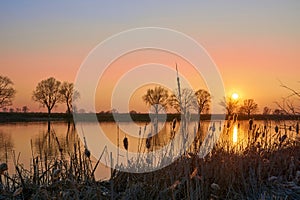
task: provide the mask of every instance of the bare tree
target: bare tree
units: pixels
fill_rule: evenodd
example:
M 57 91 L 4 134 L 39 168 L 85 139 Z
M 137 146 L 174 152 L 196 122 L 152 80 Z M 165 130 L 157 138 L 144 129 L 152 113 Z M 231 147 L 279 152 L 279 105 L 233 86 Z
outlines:
M 13 87 L 13 83 L 8 77 L 4 76 L 0 76 L 0 108 L 4 108 L 4 107 L 12 105 L 12 101 L 15 96 L 16 91 Z
M 258 110 L 258 105 L 259 104 L 255 103 L 254 99 L 247 99 L 245 100 L 244 100 L 243 104 L 240 108 L 240 112 L 244 114 L 247 114 L 249 118 L 251 116 L 249 115 L 256 113 Z
M 281 112 L 281 114 L 294 115 L 299 115 L 300 113 L 300 108 L 299 104 L 300 98 L 300 92 L 288 86 L 281 83 L 280 87 L 281 86 L 291 92 L 290 93 L 288 96 L 282 98 L 282 103 L 276 102 L 275 103 L 277 104 L 278 108 Z
M 32 99 L 33 97 L 33 100 L 39 103 L 44 107 L 47 107 L 49 117 L 51 112 L 51 111 L 55 105 L 61 101 L 59 90 L 60 88 L 60 81 L 57 81 L 55 78 L 51 77 L 50 78 L 40 81 L 33 92 Z
M 177 90 L 172 94 L 170 96 L 168 102 L 170 106 L 177 110 L 177 112 L 182 112 L 183 114 L 187 114 L 188 111 L 196 109 L 197 101 L 194 91 L 188 88 L 185 88 L 181 90 L 181 104 L 180 106 L 179 95 L 178 90 Z
M 263 109 L 263 110 L 262 114 L 265 115 L 270 115 L 272 111 L 269 107 L 265 106 Z
M 207 111 L 208 110 L 209 110 L 211 100 L 211 96 L 209 92 L 205 90 L 201 89 L 199 89 L 195 94 L 197 99 L 198 115 L 200 116 L 202 113 Z
M 74 90 L 74 85 L 73 83 L 63 82 L 61 85 L 59 92 L 61 96 L 61 102 L 64 102 L 66 104 L 67 108 L 67 112 L 69 115 L 72 111 L 72 102 L 79 98 L 79 96 L 80 96 L 78 91 Z
M 225 109 L 228 116 L 230 116 L 237 110 L 239 101 L 237 99 L 233 99 L 232 97 L 225 98 L 224 96 L 224 98 L 219 104 Z

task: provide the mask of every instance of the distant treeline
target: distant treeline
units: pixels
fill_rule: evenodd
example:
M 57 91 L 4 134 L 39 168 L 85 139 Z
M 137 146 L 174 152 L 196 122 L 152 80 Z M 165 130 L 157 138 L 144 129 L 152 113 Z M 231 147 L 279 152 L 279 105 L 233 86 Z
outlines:
M 48 117 L 48 113 L 10 113 L 0 112 L 0 123 L 11 122 L 27 122 L 50 121 L 73 121 L 73 115 L 65 113 L 52 113 L 50 118 Z M 300 115 L 253 115 L 249 117 L 256 120 L 300 120 Z M 131 119 L 137 122 L 151 122 L 151 116 L 147 113 L 130 113 Z M 112 113 L 96 113 L 99 122 L 111 122 L 116 121 Z M 117 113 L 115 114 L 120 122 L 126 122 L 130 121 L 127 113 Z M 92 113 L 81 113 L 76 116 L 79 116 L 77 120 L 84 121 L 89 121 L 91 115 L 95 115 Z M 171 121 L 174 119 L 180 120 L 181 114 L 168 113 L 166 119 L 167 121 Z M 210 120 L 212 116 L 209 114 L 201 114 L 201 120 Z M 249 118 L 247 115 L 238 115 L 237 118 L 239 120 L 248 120 Z M 158 121 L 164 121 L 166 116 L 158 114 Z M 223 119 L 223 115 L 219 114 L 214 115 L 214 119 Z M 191 119 L 197 120 L 197 115 L 191 115 Z

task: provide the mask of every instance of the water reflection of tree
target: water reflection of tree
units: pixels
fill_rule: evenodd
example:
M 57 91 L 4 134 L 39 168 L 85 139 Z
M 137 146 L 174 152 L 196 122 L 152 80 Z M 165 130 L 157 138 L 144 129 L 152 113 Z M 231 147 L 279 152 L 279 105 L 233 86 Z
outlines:
M 35 155 L 32 156 L 39 156 L 44 159 L 52 159 L 56 157 L 64 156 L 64 155 L 72 153 L 74 150 L 74 144 L 77 144 L 79 140 L 75 131 L 75 127 L 71 124 L 70 123 L 66 124 L 67 126 L 66 134 L 57 133 L 55 129 L 52 125 L 51 122 L 48 122 L 48 126 L 47 131 L 44 132 L 37 137 L 33 139 L 33 151 Z
M 12 151 L 14 147 L 11 136 L 10 134 L 4 134 L 4 133 L 0 131 L 0 160 L 8 159 L 7 158 L 7 154 Z

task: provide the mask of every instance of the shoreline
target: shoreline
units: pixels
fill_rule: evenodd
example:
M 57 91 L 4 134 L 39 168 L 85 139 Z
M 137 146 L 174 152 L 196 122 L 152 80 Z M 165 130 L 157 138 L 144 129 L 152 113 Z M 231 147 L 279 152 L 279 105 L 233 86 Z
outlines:
M 0 112 L 0 123 L 19 122 L 33 122 L 56 121 L 64 121 L 68 122 L 73 121 L 73 115 L 64 113 L 52 113 L 50 117 L 48 117 L 48 113 L 8 113 Z M 131 120 L 136 122 L 150 122 L 153 115 L 146 113 L 138 113 L 130 114 L 131 119 L 128 117 L 128 113 L 118 113 L 113 115 L 112 113 L 96 113 L 99 122 L 112 122 L 117 121 L 114 119 L 114 115 L 117 115 L 118 121 L 123 122 L 130 122 Z M 251 119 L 258 120 L 300 120 L 300 115 L 265 115 L 257 114 L 250 117 L 243 115 L 238 115 L 237 120 L 247 120 Z M 160 114 L 158 116 L 158 121 L 171 121 L 176 118 L 176 119 L 180 120 L 180 114 L 174 113 L 168 113 L 167 116 Z M 199 117 L 203 120 L 210 120 L 213 116 L 217 120 L 222 120 L 225 116 L 221 114 L 210 115 L 212 114 L 204 114 Z M 94 115 L 94 113 L 81 113 L 77 115 L 77 120 L 82 121 L 90 121 L 90 117 Z M 192 115 L 191 119 L 195 120 L 198 118 L 197 115 Z M 225 117 L 228 119 L 228 116 Z

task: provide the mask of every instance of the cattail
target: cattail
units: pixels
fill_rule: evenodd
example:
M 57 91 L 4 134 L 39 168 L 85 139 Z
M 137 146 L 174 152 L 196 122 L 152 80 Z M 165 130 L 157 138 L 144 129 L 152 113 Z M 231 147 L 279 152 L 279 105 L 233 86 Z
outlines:
M 296 132 L 298 135 L 299 131 L 299 123 L 297 121 L 296 128 Z
M 215 126 L 215 122 L 213 122 L 212 128 L 212 132 L 215 132 L 215 128 L 216 130 Z
M 285 135 L 283 135 L 280 139 L 279 137 L 279 142 L 282 143 L 284 142 L 287 137 L 286 133 Z
M 230 127 L 230 121 L 228 121 L 227 124 L 227 129 L 231 128 Z
M 128 139 L 125 135 L 125 138 L 123 140 L 123 144 L 125 149 L 128 150 Z
M 275 128 L 275 132 L 278 133 L 279 132 L 279 128 L 276 124 Z
M 249 130 L 252 130 L 253 123 L 253 119 L 250 119 L 249 122 Z
M 292 131 L 292 127 L 290 125 L 289 127 L 289 131 Z
M 90 158 L 91 153 L 90 152 L 86 147 L 84 153 L 86 157 Z
M 151 146 L 151 138 L 148 137 L 146 140 L 146 147 L 148 150 Z
M 5 170 L 6 172 L 8 169 L 8 167 L 6 163 L 2 163 L 0 166 L 0 174 L 3 174 Z
M 177 119 L 175 117 L 172 122 L 172 130 L 174 131 L 176 127 L 176 125 Z

